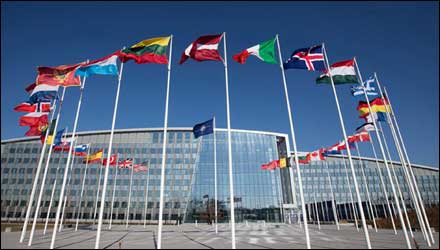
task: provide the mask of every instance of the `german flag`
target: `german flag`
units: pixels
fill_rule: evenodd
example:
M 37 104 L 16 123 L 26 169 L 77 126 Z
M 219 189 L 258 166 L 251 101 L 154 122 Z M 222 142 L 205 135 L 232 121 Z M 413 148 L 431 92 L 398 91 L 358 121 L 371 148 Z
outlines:
M 378 112 L 387 112 L 387 109 L 390 110 L 389 103 L 387 99 L 385 97 L 385 103 L 381 100 L 383 99 L 379 97 L 374 99 L 369 102 L 371 107 L 372 111 L 377 113 Z M 359 105 L 358 103 L 357 109 L 360 115 L 360 118 L 362 118 L 366 116 L 369 112 L 368 103 L 365 101 L 359 101 Z M 388 105 L 388 109 L 387 107 Z

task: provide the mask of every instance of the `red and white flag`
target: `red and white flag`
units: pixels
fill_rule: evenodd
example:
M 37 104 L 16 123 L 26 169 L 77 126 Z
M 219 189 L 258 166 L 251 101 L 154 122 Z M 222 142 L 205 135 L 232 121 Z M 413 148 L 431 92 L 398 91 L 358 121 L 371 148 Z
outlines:
M 349 143 L 360 142 L 370 141 L 370 137 L 368 131 L 365 131 L 358 133 L 352 136 L 350 136 L 347 138 Z
M 31 112 L 33 113 L 29 113 L 19 118 L 19 126 L 37 126 L 40 124 L 48 123 L 48 112 Z
M 321 150 L 314 151 L 307 154 L 307 161 L 320 161 L 325 160 L 324 156 L 323 155 L 323 149 L 319 149 Z
M 110 156 L 109 166 L 110 165 L 117 165 L 117 154 L 114 154 Z M 107 165 L 107 158 L 106 158 L 102 160 L 102 165 L 105 166 Z
M 181 59 L 179 64 L 183 64 L 189 57 L 197 61 L 204 61 L 208 60 L 219 61 L 223 61 L 218 51 L 218 46 L 220 41 L 222 37 L 222 33 L 217 35 L 210 35 L 202 36 L 198 38 L 186 48 L 182 55 Z
M 148 169 L 149 168 L 145 165 L 141 164 L 137 164 L 133 165 L 133 168 L 134 172 L 138 172 L 147 171 Z
M 50 112 L 50 102 L 43 102 L 32 104 L 27 102 L 23 102 L 15 107 L 14 106 L 14 110 L 18 112 Z
M 120 167 L 118 168 L 130 168 L 133 164 L 133 160 L 132 158 L 128 158 L 124 160 L 120 162 L 119 162 L 118 166 Z

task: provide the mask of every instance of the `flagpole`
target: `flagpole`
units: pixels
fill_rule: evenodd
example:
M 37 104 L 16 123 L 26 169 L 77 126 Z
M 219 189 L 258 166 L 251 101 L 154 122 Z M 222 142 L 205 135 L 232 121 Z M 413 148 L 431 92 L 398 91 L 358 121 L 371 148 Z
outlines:
M 67 185 L 68 186 L 68 190 L 66 193 L 64 200 L 63 206 L 61 219 L 59 227 L 59 232 L 61 232 L 63 224 L 65 211 L 67 201 L 67 197 L 70 195 L 71 185 L 70 185 L 72 174 L 73 176 L 73 167 L 75 158 L 75 154 L 73 154 L 72 159 L 72 161 L 70 165 L 70 173 Z M 74 146 L 72 147 L 75 147 L 76 143 L 72 142 L 72 143 Z M 71 151 L 71 148 L 68 150 Z
M 370 139 L 370 142 L 375 160 L 376 162 L 376 168 L 378 172 L 380 181 L 382 186 L 382 188 L 385 198 L 390 217 L 395 235 L 397 235 L 396 227 L 392 213 L 391 206 L 388 199 L 388 194 L 386 186 L 383 179 L 382 172 L 379 165 L 378 159 L 373 142 Z
M 312 189 L 314 202 L 315 214 L 315 219 L 317 219 L 318 226 L 318 230 L 321 230 L 320 223 L 319 215 L 317 205 L 315 193 L 315 186 L 313 182 L 312 185 L 313 191 Z
M 410 232 L 412 238 L 414 238 L 414 235 L 411 228 L 412 228 L 411 225 L 407 212 L 406 205 L 404 199 L 404 197 L 401 191 L 400 184 L 398 180 L 397 175 L 394 169 L 395 168 L 393 163 L 392 160 L 390 153 L 383 130 L 381 123 L 379 121 L 379 127 L 381 131 L 383 141 L 384 141 L 385 150 L 388 156 L 389 162 L 390 163 L 394 179 L 396 183 L 400 199 L 402 204 L 403 204 L 403 208 L 406 220 L 408 225 L 408 229 Z M 426 233 L 422 230 L 423 233 L 425 234 Z
M 48 127 L 45 133 L 45 137 L 42 148 L 39 161 L 34 178 L 33 185 L 30 197 L 28 203 L 25 220 L 23 225 L 22 232 L 20 238 L 20 243 L 23 243 L 27 228 L 27 227 L 31 213 L 32 206 L 34 199 L 35 194 L 38 183 L 38 180 L 40 173 L 47 145 L 47 139 L 49 135 L 50 129 L 52 125 L 52 120 L 55 115 L 58 104 L 59 105 L 61 109 L 61 106 L 63 102 L 66 89 L 64 86 L 61 99 L 57 102 L 55 99 L 51 108 L 52 113 L 51 114 L 51 118 L 48 124 Z M 47 158 L 47 161 L 49 161 L 49 158 Z
M 144 217 L 145 215 L 144 220 L 144 228 L 146 228 L 147 213 L 148 197 L 149 185 L 150 169 L 150 159 L 148 162 L 148 166 L 147 181 L 145 195 L 145 200 Z
M 347 152 L 352 173 L 353 180 L 357 198 L 359 208 L 362 208 L 362 202 L 360 194 L 356 175 L 353 161 L 350 149 L 347 138 L 347 135 L 339 103 L 334 82 L 332 77 L 331 70 L 327 56 L 324 43 L 323 42 L 322 47 L 324 53 L 326 65 L 328 70 L 331 83 L 339 116 L 341 126 L 344 137 L 344 141 L 347 148 Z M 368 249 L 371 249 L 371 244 L 368 230 L 363 209 L 359 209 L 361 219 L 365 235 L 365 241 L 366 239 Z
M 129 195 L 127 207 L 126 224 L 126 230 L 128 227 L 129 213 L 130 209 L 131 199 L 132 183 L 134 168 L 134 158 L 133 161 L 131 165 L 131 173 L 130 180 L 129 191 Z
M 93 225 L 95 225 L 96 216 L 97 210 L 97 205 L 98 203 L 100 190 L 101 182 L 102 168 L 103 170 L 102 164 L 97 165 L 99 166 L 99 178 L 97 188 L 97 193 L 95 203 L 95 207 L 93 217 Z M 101 163 L 100 161 L 99 163 Z
M 370 194 L 367 181 L 366 179 L 364 167 L 365 167 L 366 170 L 366 164 L 363 163 L 361 159 L 360 152 L 357 142 L 355 142 L 356 150 L 358 155 L 361 171 L 362 174 L 366 192 L 368 200 L 367 211 L 370 217 L 370 219 L 372 219 L 376 234 L 378 232 L 377 228 L 375 215 L 372 207 Z
M 380 137 L 375 119 L 372 119 L 378 141 L 381 151 L 381 153 L 384 158 L 385 167 L 386 167 L 391 186 L 395 201 L 398 212 L 399 217 L 404 234 L 407 245 L 407 246 L 410 250 L 412 248 L 410 240 L 408 236 L 407 230 L 405 224 L 401 211 L 397 197 L 397 195 L 388 164 L 386 160 L 385 159 L 385 154 L 382 142 Z M 363 82 L 362 78 L 357 61 L 355 56 L 354 60 L 359 77 L 366 101 L 367 102 L 370 114 L 373 114 L 372 111 L 368 96 L 366 93 L 365 87 L 363 86 Z
M 384 90 L 388 100 L 390 106 L 389 106 L 391 113 L 392 116 L 402 145 L 403 151 L 405 154 L 409 167 L 409 172 L 411 177 L 414 184 L 415 190 L 417 194 L 418 200 L 420 204 L 421 210 L 423 214 L 426 224 L 426 226 L 430 235 L 432 243 L 434 244 L 435 242 L 429 222 L 426 213 L 423 201 L 421 197 L 420 193 L 415 176 L 413 172 L 411 163 L 407 153 L 406 147 L 403 140 L 399 127 L 396 116 L 393 110 L 392 105 L 387 92 L 386 88 L 384 86 Z M 383 98 L 383 96 L 379 81 L 376 74 L 375 73 L 376 80 L 382 96 Z M 390 119 L 391 125 L 393 125 L 393 124 Z M 410 181 L 411 185 L 410 186 L 413 184 Z M 404 169 L 406 169 L 405 166 Z
M 116 117 L 118 104 L 120 89 L 121 82 L 124 63 L 121 63 L 121 66 L 118 79 L 117 93 L 116 96 L 114 108 L 112 124 L 108 149 L 107 162 L 104 175 L 104 181 L 102 189 L 101 197 L 101 201 L 99 213 L 99 218 L 98 222 L 97 235 L 95 245 L 95 249 L 99 248 L 102 226 L 104 209 L 106 194 L 107 183 L 108 181 L 109 167 L 110 159 L 111 155 L 115 123 Z M 112 215 L 110 215 L 111 219 Z
M 217 206 L 217 200 L 218 202 L 217 193 L 217 164 L 216 145 L 216 128 L 215 117 L 214 115 L 213 121 L 214 129 L 213 127 L 214 147 L 214 179 L 215 189 L 214 187 L 215 196 L 214 200 L 215 204 L 215 233 L 218 234 L 218 225 Z
M 163 219 L 164 199 L 165 177 L 166 155 L 167 134 L 168 120 L 168 108 L 169 100 L 170 78 L 171 68 L 172 50 L 173 34 L 170 37 L 170 45 L 169 60 L 167 70 L 167 77 L 166 100 L 165 106 L 164 123 L 163 141 L 162 156 L 161 170 L 160 191 L 160 203 L 159 210 L 158 233 L 158 237 L 157 248 L 161 250 L 162 240 L 162 227 Z
M 279 58 L 283 81 L 286 101 L 287 106 L 290 125 L 291 135 L 294 150 L 294 154 L 295 162 L 297 170 L 299 187 L 302 206 L 303 219 L 304 223 L 305 234 L 307 249 L 311 248 L 309 232 L 308 228 L 306 211 L 302 184 L 302 180 L 301 176 L 298 156 L 297 152 L 297 148 L 294 129 L 291 111 L 288 92 L 287 87 L 285 74 L 282 62 L 282 57 L 280 47 L 279 39 L 277 33 L 276 37 L 278 49 Z
M 338 232 L 340 229 L 338 220 L 336 204 L 335 203 L 335 199 L 334 195 L 333 190 L 331 179 L 329 173 L 328 163 L 326 161 L 324 162 L 326 167 L 328 179 L 329 180 L 329 184 L 332 198 L 332 207 L 335 220 L 336 225 Z
M 111 230 L 112 225 L 113 209 L 114 201 L 115 197 L 116 185 L 118 173 L 118 168 L 119 168 L 118 164 L 119 154 L 117 154 L 116 163 L 115 169 L 114 178 L 112 197 L 110 208 L 111 208 L 110 210 L 109 227 L 108 229 Z M 101 203 L 105 201 L 103 200 L 101 200 Z M 110 163 L 106 164 L 109 165 Z M 111 155 L 110 158 L 111 160 Z
M 46 233 L 49 218 L 53 200 L 56 188 L 58 174 L 60 165 L 61 165 L 62 154 L 60 154 L 59 159 L 58 165 L 57 165 L 55 178 L 54 182 L 52 186 L 52 189 L 50 201 L 47 213 L 43 235 L 47 234 Z M 67 126 L 66 129 L 67 131 Z
M 88 165 L 88 161 L 86 161 L 86 165 L 84 173 L 83 181 L 81 191 L 80 198 L 78 206 L 78 213 L 76 222 L 75 231 L 76 232 L 78 228 L 79 219 L 81 212 L 81 204 L 84 190 L 85 182 L 87 174 Z M 90 154 L 90 152 L 91 144 L 88 144 L 88 148 L 87 155 L 88 157 Z
M 357 213 L 357 209 L 354 203 L 353 193 L 351 187 L 351 183 L 349 178 L 348 169 L 347 171 L 346 161 L 344 156 L 342 156 L 344 168 L 345 170 L 345 174 L 347 182 L 347 183 L 349 190 L 351 202 L 352 208 L 352 217 L 354 217 L 355 225 L 358 232 L 359 232 L 358 222 Z M 348 217 L 348 214 L 347 215 Z

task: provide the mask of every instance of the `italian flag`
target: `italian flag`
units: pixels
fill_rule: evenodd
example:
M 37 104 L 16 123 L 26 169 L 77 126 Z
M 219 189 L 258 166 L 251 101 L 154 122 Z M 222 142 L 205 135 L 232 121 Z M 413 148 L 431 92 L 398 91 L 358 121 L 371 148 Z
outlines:
M 330 66 L 331 70 L 330 72 L 333 78 L 334 84 L 342 84 L 355 83 L 359 83 L 358 79 L 357 79 L 354 67 L 354 60 L 352 59 L 353 60 L 348 60 L 335 63 Z M 327 69 L 321 76 L 316 79 L 316 83 L 319 84 L 323 84 L 321 83 L 327 84 L 331 83 L 330 78 Z
M 257 57 L 264 62 L 269 63 L 276 64 L 278 63 L 275 58 L 275 51 L 274 47 L 275 39 L 271 39 L 271 40 L 263 42 L 259 44 L 242 51 L 242 52 L 233 56 L 234 60 L 241 64 L 244 64 L 249 56 L 253 55 Z

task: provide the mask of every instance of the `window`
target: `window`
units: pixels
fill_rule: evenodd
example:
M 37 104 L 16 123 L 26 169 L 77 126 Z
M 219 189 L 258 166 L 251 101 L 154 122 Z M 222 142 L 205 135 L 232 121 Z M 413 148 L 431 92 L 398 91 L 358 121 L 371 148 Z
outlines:
M 8 174 L 10 169 L 8 168 L 4 168 L 3 171 L 4 174 Z
M 16 152 L 15 148 L 10 148 L 10 151 L 8 151 L 12 154 L 14 154 Z

